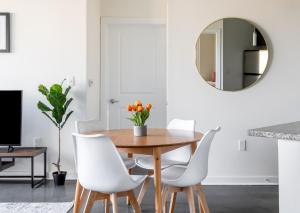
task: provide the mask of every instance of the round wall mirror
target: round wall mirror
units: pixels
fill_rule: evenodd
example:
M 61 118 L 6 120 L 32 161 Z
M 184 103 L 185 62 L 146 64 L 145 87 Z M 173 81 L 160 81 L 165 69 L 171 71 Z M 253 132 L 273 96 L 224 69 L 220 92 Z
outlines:
M 265 38 L 260 30 L 252 23 L 242 19 L 236 18 L 224 18 L 213 23 L 206 27 L 197 40 L 196 49 L 196 65 L 200 74 L 205 81 L 212 86 L 220 90 L 229 91 L 234 91 L 241 90 L 259 81 L 265 72 L 268 66 L 269 56 L 269 50 Z

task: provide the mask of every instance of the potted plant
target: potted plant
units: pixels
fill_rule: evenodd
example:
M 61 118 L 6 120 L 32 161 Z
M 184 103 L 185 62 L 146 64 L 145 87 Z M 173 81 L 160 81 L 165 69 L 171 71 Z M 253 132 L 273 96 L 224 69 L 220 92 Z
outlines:
M 150 111 L 152 107 L 152 105 L 151 104 L 147 104 L 144 108 L 140 100 L 138 100 L 132 105 L 128 104 L 128 111 L 132 112 L 132 115 L 128 119 L 132 121 L 134 124 L 133 130 L 134 136 L 146 136 L 147 134 L 147 127 L 145 124 L 146 120 L 148 119 L 150 115 Z
M 48 102 L 52 106 L 49 106 L 40 101 L 38 102 L 37 106 L 40 111 L 57 127 L 58 131 L 58 157 L 57 162 L 52 164 L 57 168 L 57 171 L 53 172 L 53 177 L 55 185 L 64 185 L 67 172 L 65 171 L 61 171 L 61 163 L 60 165 L 61 157 L 61 131 L 65 125 L 70 116 L 72 115 L 73 111 L 68 111 L 68 108 L 73 99 L 74 98 L 67 98 L 68 94 L 72 87 L 68 86 L 64 91 L 63 84 L 65 80 L 63 80 L 61 84 L 53 84 L 49 89 L 45 86 L 41 84 L 38 88 L 38 91 L 45 96 Z

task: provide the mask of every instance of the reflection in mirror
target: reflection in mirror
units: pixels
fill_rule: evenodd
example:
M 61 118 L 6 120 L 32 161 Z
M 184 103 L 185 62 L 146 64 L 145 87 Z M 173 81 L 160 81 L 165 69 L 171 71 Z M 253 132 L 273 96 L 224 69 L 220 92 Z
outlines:
M 251 23 L 245 20 L 236 18 L 226 18 L 215 22 L 207 27 L 201 34 L 198 39 L 196 46 L 196 62 L 197 68 L 200 74 L 205 81 L 212 86 L 218 89 L 228 91 L 234 91 L 243 89 L 257 82 L 263 75 L 268 65 L 269 53 L 265 39 L 260 31 Z

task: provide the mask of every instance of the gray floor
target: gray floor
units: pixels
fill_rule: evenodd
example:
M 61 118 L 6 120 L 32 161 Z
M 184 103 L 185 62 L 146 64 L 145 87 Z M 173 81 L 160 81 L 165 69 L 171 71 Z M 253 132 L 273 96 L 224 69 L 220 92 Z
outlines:
M 209 206 L 212 213 L 278 213 L 278 186 L 205 186 L 205 190 Z M 48 180 L 47 184 L 37 189 L 31 189 L 30 185 L 26 183 L 18 183 L 14 182 L 8 183 L 4 183 L 0 182 L 0 202 L 58 202 L 73 201 L 75 186 L 75 181 L 68 181 L 64 187 L 54 187 L 52 182 Z M 150 190 L 146 195 L 146 197 L 142 204 L 142 212 L 154 212 L 153 195 L 153 190 Z M 180 213 L 188 212 L 188 208 L 184 194 L 180 194 L 177 200 L 175 212 Z M 124 199 L 120 199 L 120 213 L 126 213 L 133 212 L 130 207 L 126 207 Z M 103 212 L 102 202 L 96 202 L 92 212 Z

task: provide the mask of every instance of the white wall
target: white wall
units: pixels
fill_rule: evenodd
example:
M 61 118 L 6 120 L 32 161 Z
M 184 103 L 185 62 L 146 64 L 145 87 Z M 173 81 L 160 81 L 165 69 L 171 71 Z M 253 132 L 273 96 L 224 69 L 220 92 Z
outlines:
M 299 61 L 300 55 L 300 45 L 299 38 L 300 30 L 298 26 L 300 17 L 300 2 L 295 0 L 262 1 L 256 0 L 249 1 L 231 0 L 226 1 L 210 0 L 173 0 L 168 2 L 168 115 L 168 119 L 176 117 L 188 118 L 197 120 L 197 129 L 203 131 L 218 125 L 222 125 L 222 130 L 216 138 L 211 151 L 208 181 L 212 182 L 259 183 L 263 182 L 265 177 L 277 177 L 277 145 L 273 140 L 251 137 L 247 137 L 247 129 L 291 121 L 300 120 L 300 99 L 299 91 L 300 65 Z M 201 77 L 197 71 L 195 64 L 195 45 L 199 35 L 204 28 L 211 23 L 223 17 L 238 17 L 250 20 L 259 25 L 271 39 L 273 48 L 273 59 L 269 70 L 261 81 L 254 86 L 239 92 L 223 92 L 210 87 Z M 237 140 L 246 138 L 248 142 L 248 152 L 238 152 Z
M 58 82 L 67 77 L 75 76 L 76 84 L 71 93 L 75 100 L 71 107 L 75 112 L 63 131 L 62 142 L 62 169 L 67 170 L 71 176 L 74 171 L 73 148 L 71 133 L 73 130 L 75 119 L 83 118 L 86 111 L 85 97 L 86 67 L 86 0 L 66 0 L 62 1 L 58 0 L 28 0 L 24 1 L 14 0 L 1 0 L 0 11 L 6 11 L 12 13 L 12 24 L 11 28 L 12 40 L 12 53 L 4 54 L 0 54 L 0 89 L 21 89 L 24 91 L 23 104 L 23 115 L 22 146 L 33 146 L 33 137 L 40 136 L 43 140 L 43 144 L 49 148 L 48 153 L 48 166 L 53 170 L 53 166 L 49 164 L 57 159 L 57 131 L 51 122 L 37 110 L 36 104 L 42 97 L 37 90 L 38 84 L 43 83 L 47 85 Z M 29 174 L 30 169 L 28 161 L 20 161 L 18 160 L 15 167 L 4 173 L 25 173 Z M 42 160 L 37 159 L 37 162 Z

